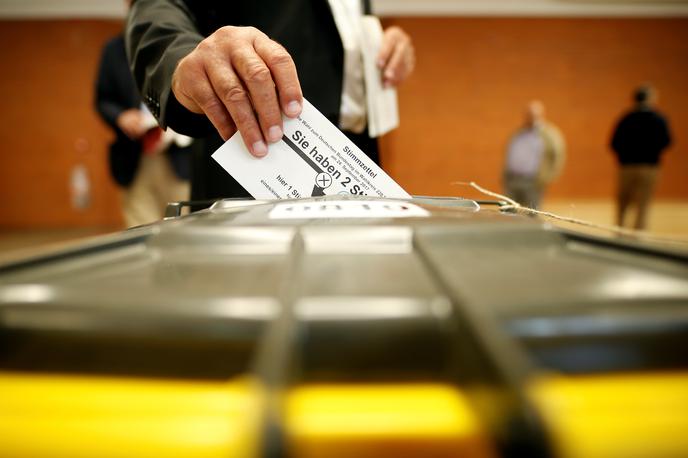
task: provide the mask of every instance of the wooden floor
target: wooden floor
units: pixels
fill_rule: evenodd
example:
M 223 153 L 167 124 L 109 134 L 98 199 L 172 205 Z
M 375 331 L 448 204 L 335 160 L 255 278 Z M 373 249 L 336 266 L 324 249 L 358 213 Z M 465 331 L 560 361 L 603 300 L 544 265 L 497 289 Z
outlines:
M 648 229 L 634 237 L 651 244 L 657 244 L 667 249 L 684 251 L 688 252 L 688 202 L 676 201 L 660 201 L 654 203 L 650 210 Z M 571 202 L 557 201 L 547 201 L 543 206 L 543 210 L 551 212 L 560 216 L 579 219 L 599 225 L 614 226 L 615 222 L 615 207 L 612 201 L 588 200 Z M 598 229 L 579 224 L 572 224 L 550 219 L 552 224 L 569 229 L 604 236 L 618 237 L 619 235 L 612 232 Z M 635 216 L 633 213 L 627 216 L 627 225 L 633 220 Z
M 0 230 L 0 261 L 17 257 L 24 253 L 30 253 L 48 246 L 113 232 L 117 230 L 116 228 L 80 228 L 74 229 L 40 230 Z M 688 201 L 662 201 L 654 203 L 651 209 L 648 234 L 654 237 L 676 240 L 677 244 L 670 242 L 664 247 L 674 247 L 679 250 L 688 251 Z M 612 225 L 614 221 L 614 206 L 611 201 L 597 200 L 557 201 L 546 201 L 542 209 L 562 216 L 585 220 L 595 224 Z M 579 225 L 550 220 L 552 224 L 575 230 L 603 235 L 613 235 L 612 233 Z
M 53 247 L 57 247 L 63 244 L 69 243 L 104 234 L 116 232 L 118 228 L 85 228 L 26 230 L 4 230 L 0 229 L 0 263 L 21 258 L 26 256 L 30 256 L 47 248 Z

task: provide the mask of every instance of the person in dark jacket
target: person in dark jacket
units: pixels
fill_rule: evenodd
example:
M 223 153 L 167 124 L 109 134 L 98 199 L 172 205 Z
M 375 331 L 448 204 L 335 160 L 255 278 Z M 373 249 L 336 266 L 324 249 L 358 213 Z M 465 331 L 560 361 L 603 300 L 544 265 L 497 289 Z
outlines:
M 149 223 L 162 218 L 167 202 L 189 199 L 190 140 L 171 132 L 163 134 L 155 120 L 142 103 L 129 68 L 125 51 L 124 38 L 120 35 L 110 40 L 103 49 L 97 77 L 95 96 L 96 108 L 101 117 L 114 131 L 115 138 L 109 149 L 109 163 L 112 177 L 122 189 L 122 202 L 125 222 L 129 227 Z
M 657 98 L 656 91 L 650 86 L 642 86 L 634 92 L 635 107 L 621 118 L 617 125 L 612 138 L 611 146 L 617 157 L 620 167 L 617 201 L 617 224 L 623 227 L 628 209 L 633 205 L 637 210 L 634 229 L 646 229 L 648 209 L 657 180 L 661 156 L 671 143 L 671 133 L 666 118 L 655 109 Z
M 282 133 L 282 115 L 293 117 L 300 115 L 303 95 L 333 123 L 338 125 L 358 146 L 376 162 L 378 157 L 377 141 L 365 132 L 365 101 L 360 102 L 360 85 L 348 83 L 362 76 L 360 47 L 356 49 L 357 36 L 355 21 L 370 11 L 369 0 L 271 0 L 233 1 L 211 0 L 138 0 L 133 4 L 127 25 L 127 43 L 132 70 L 145 102 L 163 127 L 169 126 L 181 133 L 197 138 L 205 137 L 205 148 L 194 148 L 192 187 L 192 198 L 248 197 L 248 193 L 209 156 L 238 130 L 251 154 L 259 158 L 267 154 L 267 145 L 280 140 Z M 399 27 L 391 26 L 384 31 L 378 62 L 385 85 L 396 86 L 410 74 L 414 65 L 414 54 L 410 39 Z

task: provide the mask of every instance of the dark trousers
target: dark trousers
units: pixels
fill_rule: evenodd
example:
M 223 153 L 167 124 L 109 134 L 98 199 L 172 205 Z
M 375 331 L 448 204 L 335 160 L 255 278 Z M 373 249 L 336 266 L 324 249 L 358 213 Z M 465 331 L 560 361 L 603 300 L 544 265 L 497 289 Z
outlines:
M 211 156 L 223 143 L 222 139 L 218 135 L 202 139 L 194 142 L 192 160 L 191 199 L 197 201 L 226 198 L 251 198 L 250 194 L 215 161 Z M 344 133 L 377 164 L 380 165 L 377 139 L 368 137 L 367 133 L 362 134 Z M 200 209 L 204 207 L 195 207 L 194 210 Z
M 540 183 L 536 177 L 527 177 L 510 174 L 507 173 L 504 179 L 504 186 L 506 195 L 520 204 L 536 210 L 540 207 L 544 191 L 544 186 Z

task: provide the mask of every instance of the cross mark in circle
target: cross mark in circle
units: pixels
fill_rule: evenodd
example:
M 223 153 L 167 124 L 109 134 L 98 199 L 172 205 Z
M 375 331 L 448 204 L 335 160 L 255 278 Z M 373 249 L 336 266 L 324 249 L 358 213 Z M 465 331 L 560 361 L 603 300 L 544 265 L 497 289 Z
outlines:
M 325 189 L 329 187 L 332 183 L 332 177 L 327 173 L 319 173 L 316 177 L 316 185 L 323 189 Z

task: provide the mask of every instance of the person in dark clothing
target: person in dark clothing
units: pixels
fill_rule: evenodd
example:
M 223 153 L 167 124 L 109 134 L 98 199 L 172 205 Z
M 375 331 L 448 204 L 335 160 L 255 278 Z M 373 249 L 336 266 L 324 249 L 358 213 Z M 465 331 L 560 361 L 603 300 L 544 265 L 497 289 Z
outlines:
M 360 38 L 355 35 L 356 24 L 346 27 L 370 10 L 369 1 L 353 0 L 259 0 L 245 1 L 137 0 L 132 7 L 127 26 L 127 42 L 132 71 L 147 104 L 163 128 L 169 126 L 181 133 L 198 138 L 204 137 L 205 147 L 195 149 L 193 162 L 192 199 L 198 200 L 222 197 L 248 197 L 246 191 L 209 157 L 221 144 L 238 130 L 251 154 L 259 158 L 267 154 L 267 145 L 280 140 L 282 135 L 282 114 L 292 118 L 300 115 L 303 95 L 333 123 L 338 125 L 361 149 L 378 162 L 377 141 L 365 132 L 365 101 L 356 96 L 363 95 Z M 398 26 L 385 29 L 378 63 L 386 85 L 397 85 L 413 70 L 414 56 L 409 37 Z
M 661 155 L 671 145 L 671 133 L 666 118 L 655 109 L 657 94 L 651 86 L 644 86 L 637 89 L 634 94 L 635 108 L 623 116 L 616 126 L 610 145 L 617 157 L 620 167 L 617 201 L 617 224 L 623 227 L 627 211 L 633 204 L 638 208 L 634 228 L 644 230 L 647 226 L 647 213 L 657 179 Z
M 115 139 L 110 146 L 109 157 L 110 170 L 114 180 L 122 189 L 122 203 L 125 222 L 128 227 L 149 223 L 162 218 L 166 204 L 171 201 L 189 200 L 190 139 L 185 139 L 171 132 L 163 134 L 150 114 L 141 103 L 141 99 L 130 71 L 125 51 L 124 37 L 120 35 L 110 40 L 103 48 L 95 89 L 95 106 L 101 117 L 115 133 Z

